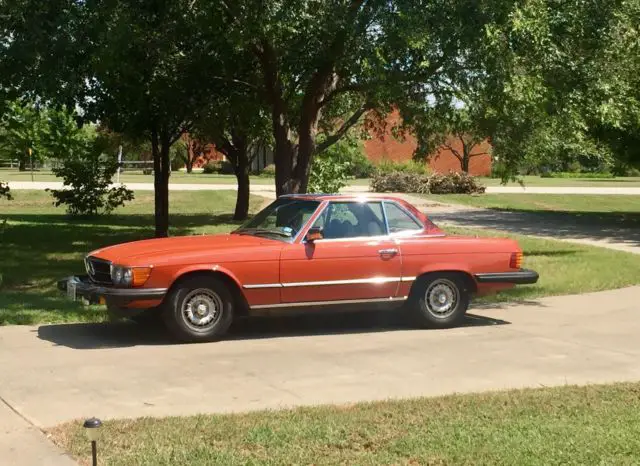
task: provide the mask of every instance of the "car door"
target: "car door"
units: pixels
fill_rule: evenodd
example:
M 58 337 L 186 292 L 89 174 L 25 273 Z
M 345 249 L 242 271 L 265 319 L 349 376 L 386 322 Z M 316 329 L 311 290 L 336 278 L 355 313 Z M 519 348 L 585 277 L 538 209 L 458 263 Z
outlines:
M 381 202 L 330 201 L 312 226 L 323 228 L 323 239 L 307 242 L 302 239 L 283 248 L 280 264 L 281 296 L 282 303 L 306 303 L 310 302 L 335 303 L 342 301 L 383 301 L 395 297 L 400 282 L 402 263 L 400 251 L 393 239 L 388 236 Z

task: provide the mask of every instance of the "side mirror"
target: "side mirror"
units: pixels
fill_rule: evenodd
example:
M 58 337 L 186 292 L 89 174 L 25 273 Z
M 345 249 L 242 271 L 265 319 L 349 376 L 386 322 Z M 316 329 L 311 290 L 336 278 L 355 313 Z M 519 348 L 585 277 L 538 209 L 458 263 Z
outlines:
M 323 231 L 322 227 L 313 227 L 308 230 L 308 231 L 305 238 L 307 242 L 313 242 L 317 240 L 323 239 Z

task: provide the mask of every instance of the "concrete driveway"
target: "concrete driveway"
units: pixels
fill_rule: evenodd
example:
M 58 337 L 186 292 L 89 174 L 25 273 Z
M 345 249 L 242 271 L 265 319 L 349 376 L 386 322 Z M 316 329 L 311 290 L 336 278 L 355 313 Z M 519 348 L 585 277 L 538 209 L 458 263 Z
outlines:
M 474 308 L 464 327 L 442 331 L 409 329 L 391 314 L 341 315 L 249 321 L 236 325 L 229 340 L 217 343 L 189 345 L 171 344 L 162 333 L 146 331 L 133 324 L 15 326 L 0 328 L 0 396 L 14 411 L 37 427 L 48 427 L 70 419 L 94 416 L 105 418 L 194 414 L 205 412 L 227 412 L 323 403 L 339 403 L 510 388 L 634 380 L 640 380 L 640 318 L 640 286 L 619 290 L 575 296 L 549 298 L 514 306 Z

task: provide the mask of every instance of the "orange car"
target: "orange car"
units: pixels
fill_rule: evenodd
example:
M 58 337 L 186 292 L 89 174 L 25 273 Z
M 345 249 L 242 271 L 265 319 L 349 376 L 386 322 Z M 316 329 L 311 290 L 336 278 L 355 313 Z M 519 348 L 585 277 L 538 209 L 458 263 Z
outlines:
M 238 229 L 228 234 L 143 240 L 108 247 L 91 252 L 84 261 L 88 275 L 70 277 L 58 283 L 73 299 L 81 297 L 92 302 L 105 303 L 112 314 L 142 321 L 161 318 L 172 333 L 183 341 L 209 341 L 223 337 L 235 316 L 270 313 L 299 309 L 308 312 L 332 309 L 406 308 L 422 326 L 444 328 L 461 323 L 472 296 L 491 293 L 520 284 L 537 283 L 538 273 L 521 268 L 522 252 L 516 241 L 510 239 L 448 236 L 412 205 L 401 199 L 388 196 L 282 195 Z

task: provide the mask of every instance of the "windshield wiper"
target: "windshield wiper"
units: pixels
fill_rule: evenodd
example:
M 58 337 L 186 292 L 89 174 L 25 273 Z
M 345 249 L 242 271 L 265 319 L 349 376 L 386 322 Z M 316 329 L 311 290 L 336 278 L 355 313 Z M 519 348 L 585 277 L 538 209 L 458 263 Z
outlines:
M 288 238 L 290 238 L 293 236 L 289 233 L 286 233 L 281 231 L 275 230 L 256 228 L 247 228 L 249 229 L 237 230 L 233 232 L 240 235 L 245 234 L 249 235 L 254 234 L 258 235 L 262 234 L 270 234 Z

